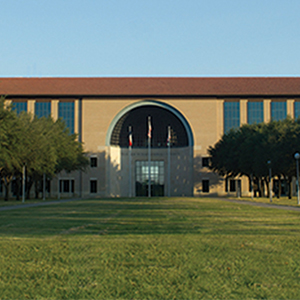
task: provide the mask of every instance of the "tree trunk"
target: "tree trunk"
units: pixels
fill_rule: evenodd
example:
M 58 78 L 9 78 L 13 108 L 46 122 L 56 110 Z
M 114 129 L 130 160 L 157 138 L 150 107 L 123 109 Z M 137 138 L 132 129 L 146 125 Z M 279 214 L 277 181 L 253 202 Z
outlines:
M 282 189 L 281 180 L 280 176 L 278 176 L 278 191 L 277 198 L 280 198 L 282 193 Z
M 291 199 L 292 197 L 292 180 L 290 179 L 292 179 L 289 175 L 287 178 L 288 195 L 288 199 Z
M 17 176 L 15 180 L 15 184 L 16 182 L 15 186 L 16 200 L 19 201 L 20 199 L 20 178 L 17 174 Z
M 23 177 L 21 172 L 20 174 L 19 172 L 15 174 L 15 188 L 16 200 L 19 201 L 20 199 L 21 193 L 21 189 L 23 193 L 22 186 L 22 181 Z
M 258 178 L 258 189 L 259 197 L 262 197 L 262 179 L 260 178 Z
M 249 187 L 249 191 L 252 199 L 253 201 L 253 178 L 252 173 L 249 177 L 248 175 Z
M 4 188 L 5 186 L 5 191 L 4 200 L 7 201 L 9 200 L 9 192 L 10 180 L 6 179 L 8 178 L 4 176 L 3 178 Z
M 271 197 L 270 196 L 270 178 L 269 180 L 265 180 L 266 185 L 267 189 L 267 198 Z
M 35 180 L 35 199 L 39 199 L 39 180 Z
M 26 193 L 26 199 L 30 199 L 30 191 L 32 187 L 33 183 L 33 180 L 30 176 L 29 179 L 27 182 L 26 188 L 27 186 Z
M 253 192 L 255 199 L 257 197 L 258 187 L 258 181 L 257 177 L 254 177 L 254 185 L 253 189 L 254 187 L 254 192 Z
M 9 195 L 9 183 L 5 183 L 7 184 L 4 184 L 5 189 L 5 193 L 4 200 L 7 201 L 8 201 Z
M 265 178 L 261 178 L 261 182 L 260 186 L 261 190 L 261 197 L 265 197 L 266 193 L 265 194 L 266 188 L 266 184 L 267 180 Z

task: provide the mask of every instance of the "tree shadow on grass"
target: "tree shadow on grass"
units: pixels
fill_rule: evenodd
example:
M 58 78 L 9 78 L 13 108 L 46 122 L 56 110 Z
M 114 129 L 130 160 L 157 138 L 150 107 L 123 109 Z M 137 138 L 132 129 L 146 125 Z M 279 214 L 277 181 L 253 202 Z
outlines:
M 292 212 L 272 210 L 272 215 L 269 210 L 256 207 L 243 206 L 233 203 L 227 203 L 216 201 L 195 200 L 195 198 L 177 198 L 165 199 L 153 198 L 127 199 L 115 198 L 113 199 L 85 200 L 54 205 L 1 212 L 0 227 L 2 236 L 41 236 L 74 235 L 157 235 L 171 234 L 180 235 L 184 234 L 211 235 L 296 235 L 300 228 L 300 223 L 297 212 Z

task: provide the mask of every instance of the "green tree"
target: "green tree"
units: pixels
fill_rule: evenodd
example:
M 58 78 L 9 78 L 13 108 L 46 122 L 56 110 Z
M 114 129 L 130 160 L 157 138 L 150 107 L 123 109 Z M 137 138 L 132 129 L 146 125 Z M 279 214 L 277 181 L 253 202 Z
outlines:
M 78 140 L 76 134 L 70 134 L 63 121 L 59 119 L 55 123 L 51 117 L 45 118 L 38 118 L 24 112 L 18 115 L 11 110 L 11 106 L 7 106 L 4 97 L 1 97 L 0 102 L 0 174 L 6 190 L 5 195 L 5 200 L 8 200 L 9 185 L 14 177 L 16 179 L 17 187 L 17 198 L 19 198 L 19 189 L 23 168 L 26 167 L 27 189 L 27 197 L 29 197 L 31 187 L 35 181 L 36 187 L 45 173 L 49 179 L 64 170 L 67 172 L 78 170 L 84 170 L 88 164 L 88 160 L 83 150 L 83 145 Z
M 84 170 L 88 164 L 88 160 L 84 153 L 82 143 L 78 142 L 76 134 L 70 134 L 63 121 L 59 119 L 54 122 L 52 118 L 48 117 L 49 118 L 34 118 L 31 123 L 32 131 L 31 130 L 33 140 L 32 147 L 36 154 L 30 157 L 35 157 L 30 165 L 29 175 L 31 176 L 31 185 L 29 185 L 27 196 L 29 197 L 29 191 L 34 180 L 36 187 L 36 198 L 38 194 L 38 185 L 42 180 L 43 175 L 46 174 L 48 178 L 51 178 L 62 171 L 70 172 L 77 170 Z
M 30 198 L 30 191 L 34 182 L 37 186 L 43 174 L 51 177 L 54 173 L 57 159 L 53 144 L 50 138 L 51 125 L 53 122 L 51 118 L 33 118 L 30 114 L 22 113 L 19 117 L 19 121 L 22 127 L 23 132 L 22 139 L 20 142 L 22 146 L 22 151 L 21 155 L 22 159 L 22 168 L 25 164 L 26 170 L 26 197 Z
M 268 161 L 271 161 L 272 177 L 277 176 L 279 183 L 279 187 L 281 187 L 280 180 L 284 177 L 290 184 L 292 178 L 295 174 L 295 165 L 293 157 L 294 153 L 299 150 L 300 130 L 300 120 L 296 121 L 291 118 L 281 121 L 274 121 L 267 123 L 248 125 L 244 125 L 237 129 L 224 134 L 220 140 L 212 147 L 209 147 L 208 153 L 211 155 L 211 169 L 215 172 L 222 176 L 240 176 L 244 175 L 248 177 L 251 187 L 253 179 L 256 184 L 256 189 L 262 196 L 264 187 L 269 185 L 269 170 Z M 289 195 L 291 198 L 291 189 L 289 189 Z M 277 194 L 280 196 L 280 189 Z
M 8 200 L 8 195 L 9 187 L 13 177 L 20 168 L 22 161 L 20 155 L 20 151 L 23 147 L 20 145 L 21 129 L 22 129 L 16 116 L 11 110 L 11 106 L 6 104 L 5 98 L 1 96 L 0 103 L 0 172 L 1 178 L 5 188 L 5 200 Z

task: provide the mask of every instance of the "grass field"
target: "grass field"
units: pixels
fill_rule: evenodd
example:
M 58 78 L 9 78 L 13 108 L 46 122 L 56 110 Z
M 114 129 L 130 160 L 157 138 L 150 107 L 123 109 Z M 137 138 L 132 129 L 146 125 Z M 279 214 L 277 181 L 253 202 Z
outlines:
M 297 206 L 299 206 L 297 203 L 297 197 L 295 197 L 295 196 L 290 199 L 286 196 L 282 196 L 279 198 L 273 196 L 272 200 L 272 204 L 277 205 Z M 270 199 L 267 197 L 259 197 L 251 199 L 251 197 L 241 197 L 239 198 L 235 197 L 231 197 L 233 199 L 244 201 L 247 201 L 261 203 L 270 203 Z
M 300 212 L 257 207 L 206 198 L 146 198 L 144 199 L 106 199 L 77 201 L 46 206 L 19 209 L 0 212 L 0 299 L 300 299 Z

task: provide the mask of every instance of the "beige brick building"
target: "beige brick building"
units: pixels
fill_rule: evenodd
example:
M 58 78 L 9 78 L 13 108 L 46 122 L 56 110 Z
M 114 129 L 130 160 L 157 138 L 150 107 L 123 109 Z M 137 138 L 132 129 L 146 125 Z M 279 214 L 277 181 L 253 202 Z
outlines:
M 39 116 L 51 114 L 54 119 L 63 118 L 71 131 L 77 133 L 79 140 L 83 142 L 85 150 L 90 158 L 91 165 L 86 173 L 76 172 L 69 174 L 60 174 L 51 184 L 51 195 L 58 194 L 84 196 L 147 196 L 149 189 L 149 170 L 152 195 L 184 196 L 232 193 L 240 192 L 244 194 L 248 193 L 248 182 L 239 178 L 230 178 L 230 184 L 225 186 L 224 180 L 209 171 L 207 149 L 216 143 L 225 131 L 245 123 L 266 122 L 272 119 L 281 119 L 287 116 L 298 117 L 300 113 L 300 78 L 292 77 L 277 78 L 273 77 L 249 78 L 145 78 L 0 78 L 0 93 L 13 103 L 17 111 L 25 110 Z M 152 130 L 149 149 L 148 141 L 149 117 Z M 133 146 L 129 148 L 129 130 L 132 134 Z M 167 142 L 169 129 L 171 138 L 170 143 Z

